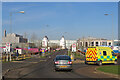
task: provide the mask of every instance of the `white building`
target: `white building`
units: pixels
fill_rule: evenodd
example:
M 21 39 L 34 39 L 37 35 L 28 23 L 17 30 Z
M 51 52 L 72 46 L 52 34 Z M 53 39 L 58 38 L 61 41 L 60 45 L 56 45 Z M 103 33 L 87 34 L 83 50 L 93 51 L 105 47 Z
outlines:
M 76 40 L 65 40 L 64 36 L 61 36 L 63 37 L 59 40 L 48 40 L 48 38 L 49 37 L 45 36 L 42 41 L 42 45 L 43 47 L 47 47 L 50 46 L 48 47 L 56 46 L 57 47 L 58 46 L 62 49 L 66 49 L 64 48 L 70 49 L 73 43 L 76 43 L 77 49 L 81 49 L 79 48 L 83 49 L 84 48 L 85 49 L 90 46 L 112 46 L 113 45 L 113 41 L 112 40 L 108 40 L 103 38 L 96 38 L 90 37 L 84 38 L 84 37 L 80 39 Z M 114 46 L 115 44 L 120 45 L 120 42 L 120 41 L 116 40 L 114 40 Z M 119 43 L 119 44 L 117 43 L 118 41 Z
M 73 43 L 77 43 L 77 40 L 66 40 L 66 48 L 70 49 L 70 47 L 71 47 Z
M 27 43 L 27 38 L 23 38 L 23 37 L 24 36 L 13 33 L 6 34 L 6 29 L 4 32 L 4 36 L 2 38 L 2 43 Z
M 109 40 L 101 38 L 96 38 L 90 37 L 84 38 L 85 37 L 82 38 L 77 41 L 79 49 L 80 48 L 82 47 L 86 49 L 87 47 L 92 46 L 112 46 L 113 45 L 113 41 L 111 40 Z
M 63 35 L 60 41 L 60 47 L 63 49 L 67 48 L 66 47 L 64 36 Z
M 49 40 L 48 44 L 49 43 L 50 44 L 51 43 L 58 44 L 59 46 L 60 40 Z
M 120 40 L 114 40 L 114 46 L 120 46 Z
M 42 41 L 42 47 L 46 48 L 47 46 L 48 48 L 48 38 L 49 37 L 45 36 Z
M 60 40 L 49 40 L 48 45 L 49 47 L 56 46 L 56 47 L 60 45 Z

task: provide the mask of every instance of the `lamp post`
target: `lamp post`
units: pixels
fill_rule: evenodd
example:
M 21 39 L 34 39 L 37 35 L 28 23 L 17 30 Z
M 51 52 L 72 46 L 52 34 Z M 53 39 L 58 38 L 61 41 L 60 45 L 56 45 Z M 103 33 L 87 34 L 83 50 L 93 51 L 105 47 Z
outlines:
M 12 33 L 12 17 L 13 13 L 24 13 L 24 11 L 21 11 L 17 12 L 10 12 L 10 33 Z M 11 60 L 11 52 L 10 54 L 10 62 Z M 8 53 L 7 51 L 7 55 L 8 57 Z M 9 42 L 10 44 L 10 39 Z
M 113 19 L 113 14 L 103 14 L 107 16 L 110 15 L 112 16 L 112 46 L 114 46 L 114 30 Z
M 69 44 L 69 40 L 67 43 L 65 39 L 65 48 L 67 48 L 69 50 L 67 51 L 68 53 L 69 56 L 70 47 Z M 63 36 L 64 35 L 65 36 L 68 32 L 64 32 Z

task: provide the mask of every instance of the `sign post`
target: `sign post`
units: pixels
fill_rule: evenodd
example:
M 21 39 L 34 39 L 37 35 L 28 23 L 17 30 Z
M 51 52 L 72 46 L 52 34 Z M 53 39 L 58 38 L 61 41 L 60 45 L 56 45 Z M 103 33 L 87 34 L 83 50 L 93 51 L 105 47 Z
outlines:
M 69 57 L 70 48 L 69 46 L 68 49 L 68 55 Z
M 10 43 L 6 43 L 6 51 L 10 52 Z
M 6 61 L 8 61 L 8 51 L 6 51 L 7 55 Z
M 10 52 L 10 43 L 6 43 L 6 47 L 7 57 L 6 61 L 8 61 L 9 55 L 8 53 Z M 10 62 L 11 60 L 11 52 L 10 54 Z
M 72 52 L 76 52 L 76 44 L 74 44 L 76 43 L 72 44 Z
M 11 51 L 10 53 L 10 62 L 11 60 Z

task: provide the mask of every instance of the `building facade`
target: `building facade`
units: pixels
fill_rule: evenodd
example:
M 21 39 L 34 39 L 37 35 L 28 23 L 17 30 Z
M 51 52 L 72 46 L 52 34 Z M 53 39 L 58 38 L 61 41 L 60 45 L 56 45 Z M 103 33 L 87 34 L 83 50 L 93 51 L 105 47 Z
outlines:
M 28 47 L 25 45 L 29 44 L 27 43 L 28 41 L 28 39 L 23 37 L 24 36 L 13 33 L 6 34 L 6 30 L 4 30 L 4 36 L 2 38 L 2 43 L 1 47 L 6 47 L 6 43 L 10 43 L 11 44 L 11 48 L 22 47 Z
M 42 47 L 47 48 L 48 46 L 48 38 L 49 37 L 45 36 L 42 41 Z
M 63 35 L 60 41 L 60 47 L 61 49 L 65 49 L 66 47 L 66 45 L 64 36 Z
M 63 49 L 67 49 L 65 48 L 70 49 L 71 49 L 72 44 L 74 44 L 75 43 L 77 47 L 77 49 L 86 49 L 90 46 L 112 46 L 113 45 L 113 41 L 112 40 L 108 40 L 103 38 L 96 38 L 90 37 L 84 38 L 84 37 L 77 40 L 65 40 L 64 36 L 61 36 L 63 37 L 59 40 L 48 40 L 48 37 L 44 37 L 42 41 L 42 47 L 46 47 L 44 46 L 48 47 L 46 46 L 50 47 L 54 47 L 52 46 L 56 47 L 55 46 L 60 48 Z M 119 45 L 120 45 L 120 44 L 120 43 L 118 44 L 119 43 L 116 43 L 120 41 L 114 40 L 114 44 L 118 45 Z
M 27 43 L 28 39 L 27 41 L 27 38 L 23 38 L 23 37 L 24 36 L 13 33 L 10 33 L 6 35 L 6 33 L 3 34 L 5 34 L 2 39 L 2 43 Z
M 59 49 L 60 45 L 60 40 L 49 40 L 48 45 L 50 47 L 58 47 Z
M 85 49 L 90 46 L 112 46 L 113 45 L 113 41 L 111 40 L 109 40 L 101 38 L 95 38 L 91 37 L 85 38 L 84 37 L 82 38 L 77 40 L 78 46 L 78 48 L 84 48 Z
M 72 44 L 75 44 L 73 43 L 77 44 L 77 40 L 66 40 L 66 48 L 69 49 L 71 48 Z

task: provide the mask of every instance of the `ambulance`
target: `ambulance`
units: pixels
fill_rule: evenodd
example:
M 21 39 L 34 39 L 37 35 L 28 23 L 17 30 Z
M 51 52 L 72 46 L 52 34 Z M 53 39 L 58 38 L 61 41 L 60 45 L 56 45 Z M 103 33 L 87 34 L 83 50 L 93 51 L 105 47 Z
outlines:
M 88 47 L 87 52 L 85 54 L 86 58 L 85 59 L 85 64 L 96 64 L 101 65 L 105 63 L 112 63 L 117 64 L 117 55 L 115 55 L 114 51 L 109 47 L 93 46 L 92 47 Z

